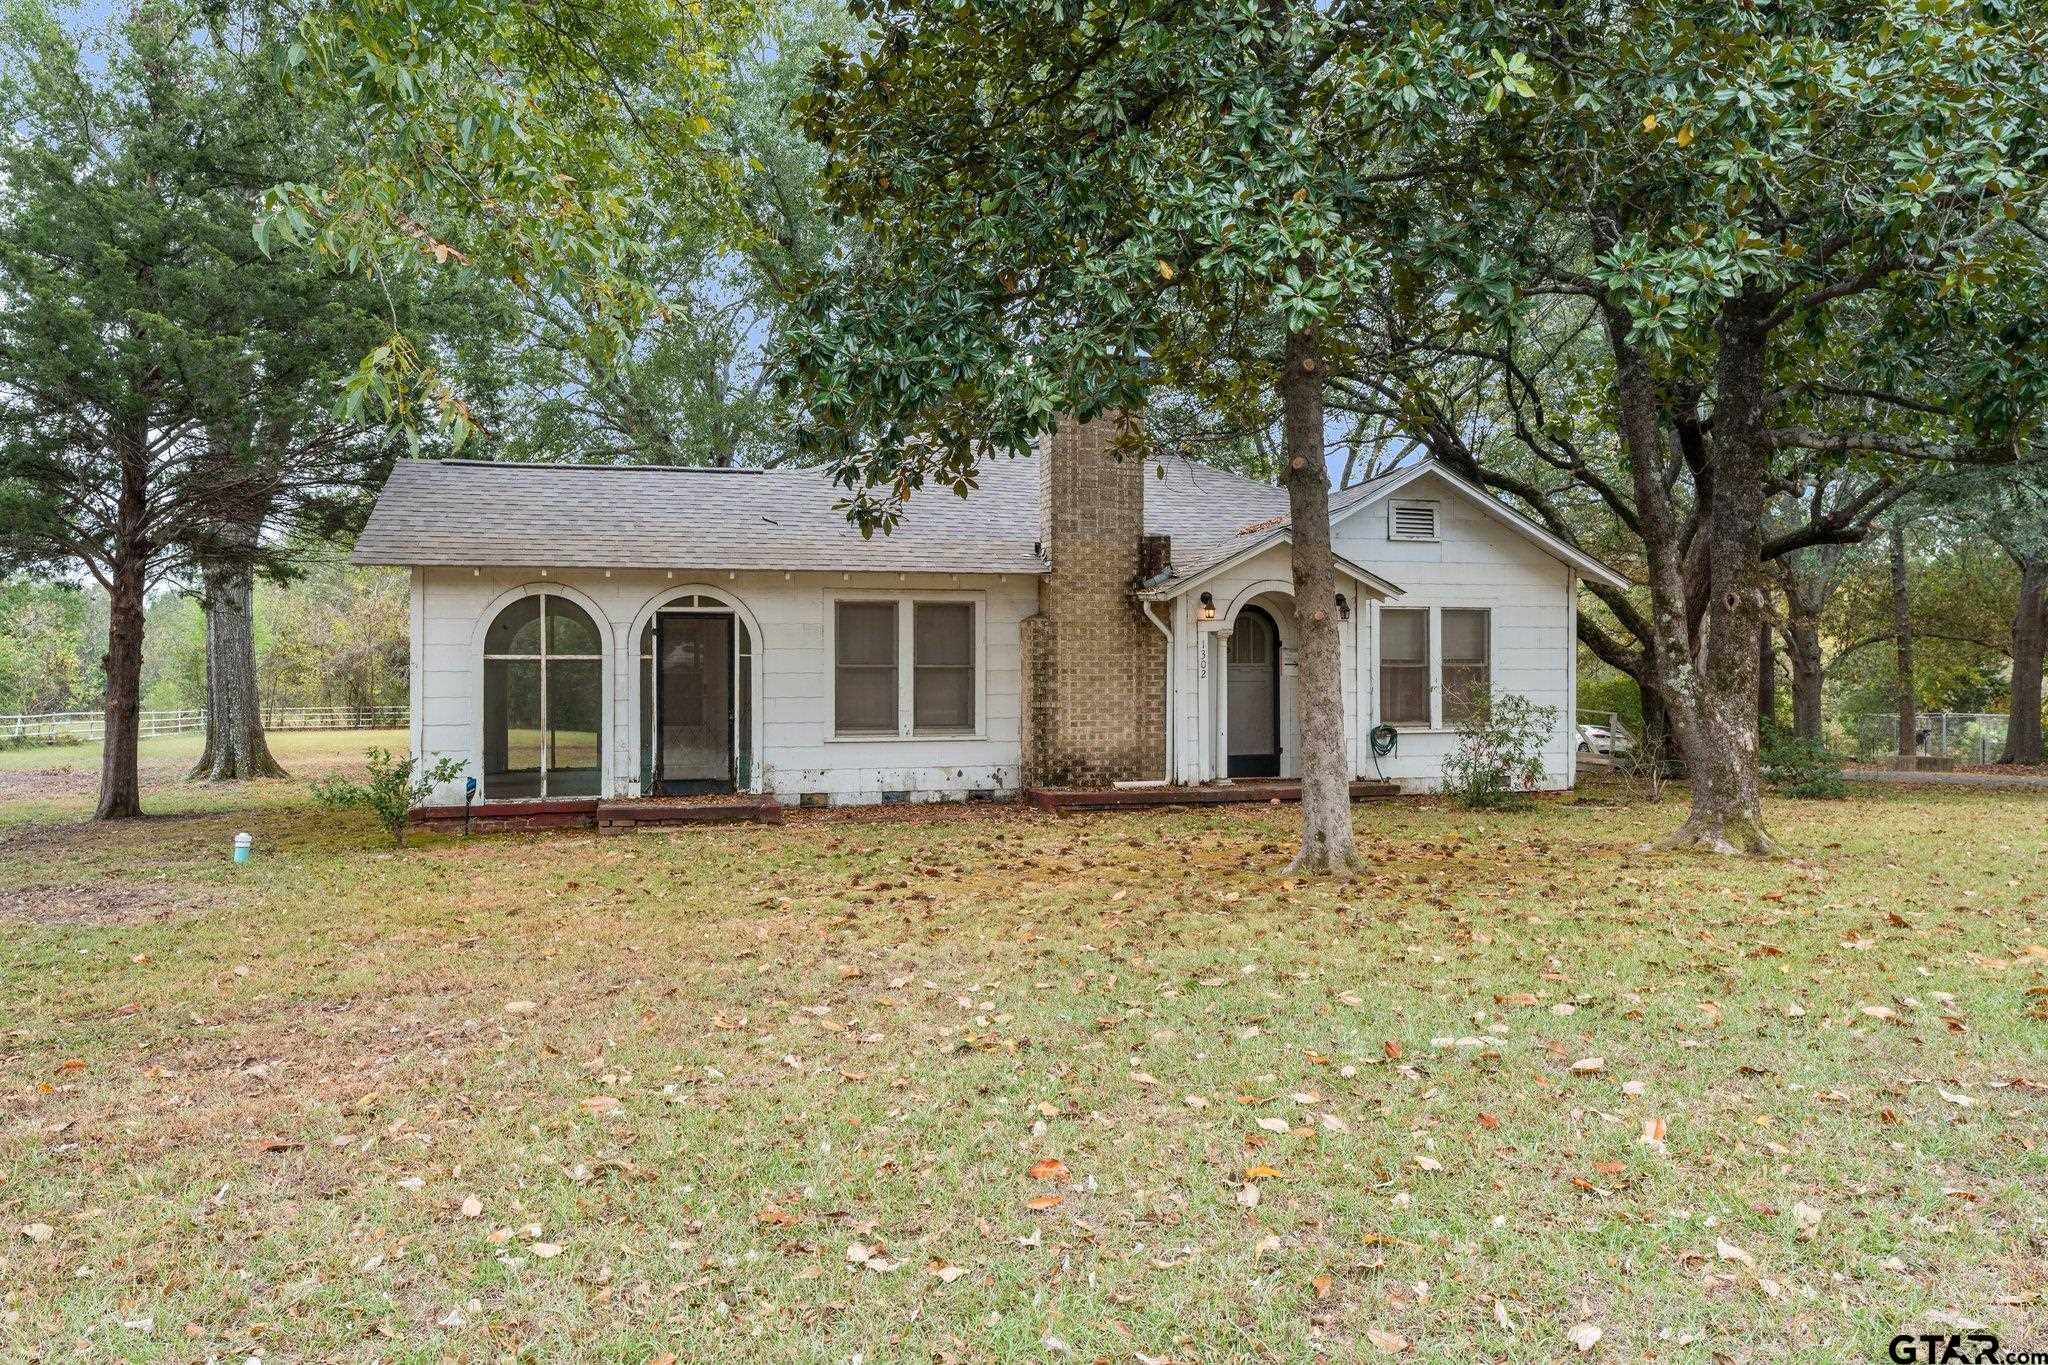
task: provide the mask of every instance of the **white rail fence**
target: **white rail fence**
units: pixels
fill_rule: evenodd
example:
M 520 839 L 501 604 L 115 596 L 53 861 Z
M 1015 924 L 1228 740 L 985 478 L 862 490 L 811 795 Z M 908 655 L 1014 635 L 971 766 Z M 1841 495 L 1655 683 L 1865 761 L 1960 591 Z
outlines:
M 268 730 L 337 730 L 405 727 L 410 720 L 407 706 L 381 707 L 315 707 L 273 708 L 265 712 L 264 724 Z M 0 741 L 20 743 L 54 743 L 98 741 L 104 739 L 105 717 L 99 710 L 55 713 L 0 715 Z M 206 710 L 147 710 L 140 712 L 140 735 L 145 738 L 204 732 Z

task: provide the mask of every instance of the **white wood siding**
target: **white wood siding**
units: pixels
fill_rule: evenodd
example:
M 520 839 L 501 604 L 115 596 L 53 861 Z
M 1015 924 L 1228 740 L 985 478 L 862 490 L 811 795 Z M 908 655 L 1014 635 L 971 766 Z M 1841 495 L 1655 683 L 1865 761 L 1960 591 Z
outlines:
M 823 792 L 839 803 L 879 802 L 884 792 L 910 792 L 913 800 L 958 797 L 977 790 L 1011 794 L 1019 787 L 1021 695 L 1020 622 L 1037 610 L 1037 579 L 1021 575 L 746 573 L 713 576 L 591 570 L 536 572 L 429 568 L 414 573 L 414 742 L 416 751 L 462 757 L 476 773 L 481 763 L 482 631 L 508 596 L 534 587 L 561 592 L 590 608 L 606 638 L 602 792 L 616 796 L 637 795 L 639 772 L 639 632 L 657 606 L 675 597 L 702 593 L 732 602 L 753 637 L 758 788 L 794 804 L 806 792 Z M 830 732 L 832 689 L 829 616 L 834 598 L 850 595 L 879 598 L 926 593 L 947 598 L 971 593 L 980 606 L 980 715 L 976 737 L 836 739 Z M 432 799 L 459 803 L 463 785 L 459 778 Z
M 1439 510 L 1439 538 L 1431 543 L 1390 540 L 1386 499 L 1377 499 L 1349 512 L 1333 531 L 1336 551 L 1393 582 L 1406 594 L 1385 604 L 1389 608 L 1485 608 L 1491 611 L 1493 692 L 1516 693 L 1560 712 L 1545 754 L 1545 787 L 1558 790 L 1570 785 L 1573 754 L 1568 739 L 1573 710 L 1571 692 L 1576 646 L 1573 618 L 1576 584 L 1571 570 L 1522 534 L 1495 519 L 1432 474 L 1402 487 L 1395 500 L 1436 502 Z M 1456 744 L 1451 728 L 1402 728 L 1396 754 L 1379 762 L 1385 775 L 1412 789 L 1433 789 L 1439 783 L 1442 760 Z M 1375 609 L 1358 652 L 1362 688 L 1354 700 L 1371 717 L 1362 732 L 1377 724 L 1378 657 Z M 1369 750 L 1362 753 L 1361 776 L 1375 775 Z M 1441 677 L 1432 628 L 1433 679 Z M 1440 696 L 1432 704 L 1440 716 Z

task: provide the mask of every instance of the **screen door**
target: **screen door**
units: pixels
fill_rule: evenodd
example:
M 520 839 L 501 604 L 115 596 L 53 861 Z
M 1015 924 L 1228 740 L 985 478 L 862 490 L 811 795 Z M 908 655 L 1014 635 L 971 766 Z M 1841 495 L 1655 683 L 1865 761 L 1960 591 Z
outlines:
M 655 647 L 657 679 L 656 713 L 659 733 L 655 773 L 658 790 L 670 795 L 733 790 L 733 616 L 726 614 L 661 614 L 657 619 Z

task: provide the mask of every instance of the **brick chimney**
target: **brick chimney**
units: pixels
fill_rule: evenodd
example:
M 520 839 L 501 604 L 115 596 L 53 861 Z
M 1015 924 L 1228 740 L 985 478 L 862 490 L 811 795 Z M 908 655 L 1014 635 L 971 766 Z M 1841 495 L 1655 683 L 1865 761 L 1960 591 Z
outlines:
M 1051 569 L 1040 581 L 1038 613 L 1024 622 L 1024 779 L 1030 786 L 1098 786 L 1163 776 L 1165 639 L 1133 595 L 1150 556 L 1156 573 L 1165 547 L 1145 544 L 1144 503 L 1147 460 L 1127 437 L 1120 450 L 1118 437 L 1132 426 L 1125 414 L 1112 412 L 1086 423 L 1062 416 L 1040 461 L 1041 544 Z

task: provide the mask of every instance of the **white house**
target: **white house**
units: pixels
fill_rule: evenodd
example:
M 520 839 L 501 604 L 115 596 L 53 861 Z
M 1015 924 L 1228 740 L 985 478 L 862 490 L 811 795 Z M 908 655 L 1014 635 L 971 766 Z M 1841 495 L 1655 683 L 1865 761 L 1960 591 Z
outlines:
M 1063 424 L 1035 458 L 989 460 L 969 498 L 938 490 L 913 499 L 894 534 L 862 538 L 833 506 L 842 494 L 823 473 L 406 460 L 392 474 L 354 551 L 355 563 L 410 567 L 412 751 L 461 758 L 488 807 L 709 792 L 761 792 L 784 804 L 1006 797 L 1026 788 L 1154 779 L 1193 784 L 1295 774 L 1295 662 L 1286 493 L 1186 459 L 1118 458 L 1107 420 Z M 1571 785 L 1576 596 L 1581 577 L 1620 585 L 1616 574 L 1439 466 L 1422 463 L 1333 496 L 1330 527 L 1339 562 L 1348 750 L 1355 775 L 1431 788 L 1468 698 L 1491 688 L 1560 708 L 1545 784 Z M 1375 755 L 1371 733 L 1392 726 L 1393 752 Z M 461 779 L 437 798 L 460 802 Z

